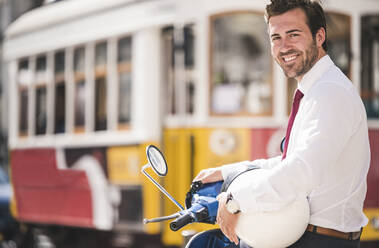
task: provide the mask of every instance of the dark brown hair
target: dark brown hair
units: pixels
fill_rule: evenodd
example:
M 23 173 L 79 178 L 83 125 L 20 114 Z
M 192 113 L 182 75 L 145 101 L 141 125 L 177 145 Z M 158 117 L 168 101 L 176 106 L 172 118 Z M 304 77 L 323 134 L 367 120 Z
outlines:
M 312 0 L 271 0 L 271 3 L 266 6 L 265 17 L 267 24 L 270 18 L 284 13 L 295 8 L 299 8 L 303 10 L 307 18 L 307 24 L 311 32 L 314 40 L 318 30 L 323 27 L 325 31 L 325 40 L 322 46 L 325 51 L 327 51 L 326 18 L 322 7 L 319 2 L 320 1 Z

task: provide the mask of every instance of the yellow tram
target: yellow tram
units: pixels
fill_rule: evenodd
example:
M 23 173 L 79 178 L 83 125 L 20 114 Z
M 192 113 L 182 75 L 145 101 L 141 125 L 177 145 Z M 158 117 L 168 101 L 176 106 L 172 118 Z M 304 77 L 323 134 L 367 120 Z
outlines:
M 289 105 L 296 83 L 285 77 L 270 55 L 270 46 L 263 14 L 266 1 L 256 0 L 181 0 L 71 0 L 46 5 L 24 14 L 9 27 L 5 34 L 4 55 L 7 72 L 9 107 L 9 140 L 11 175 L 14 190 L 13 213 L 18 220 L 31 228 L 38 227 L 48 233 L 51 228 L 83 230 L 98 230 L 102 232 L 128 234 L 132 237 L 143 234 L 147 237 L 155 236 L 166 246 L 177 246 L 183 243 L 182 235 L 169 230 L 168 224 L 142 224 L 142 217 L 150 218 L 176 211 L 175 205 L 165 199 L 140 173 L 140 168 L 146 161 L 144 152 L 147 144 L 155 144 L 163 149 L 169 166 L 169 174 L 162 180 L 167 190 L 176 198 L 183 201 L 192 179 L 201 169 L 233 162 L 277 155 L 290 109 Z M 379 147 L 379 39 L 376 31 L 379 26 L 379 3 L 372 0 L 354 1 L 327 0 L 324 5 L 327 12 L 329 52 L 335 62 L 360 90 L 369 118 L 372 159 L 365 210 L 371 221 L 364 231 L 362 240 L 369 244 L 379 241 L 379 200 L 377 196 L 379 157 L 375 152 Z M 198 231 L 209 227 L 196 224 L 186 228 Z

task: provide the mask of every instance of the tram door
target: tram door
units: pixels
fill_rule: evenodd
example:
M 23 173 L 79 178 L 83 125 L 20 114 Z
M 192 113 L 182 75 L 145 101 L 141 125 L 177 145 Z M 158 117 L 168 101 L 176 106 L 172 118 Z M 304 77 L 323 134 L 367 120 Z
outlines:
M 195 108 L 195 96 L 197 83 L 195 72 L 195 54 L 196 24 L 176 24 L 176 25 L 164 27 L 161 33 L 163 56 L 162 62 L 163 82 L 163 98 L 164 114 L 163 147 L 165 155 L 169 168 L 169 172 L 164 179 L 164 183 L 166 188 L 179 202 L 183 203 L 184 198 L 193 177 L 194 171 L 195 132 L 191 125 L 191 120 L 194 116 Z M 169 229 L 168 222 L 164 224 L 163 237 L 164 243 L 170 245 L 177 245 L 182 243 L 181 232 L 173 233 Z M 164 204 L 164 214 L 170 214 L 178 210 L 175 205 L 165 199 Z
M 361 45 L 362 73 L 361 77 L 362 81 L 361 88 L 363 101 L 365 105 L 367 112 L 369 118 L 379 118 L 379 15 L 370 15 L 362 17 L 361 28 L 361 37 L 362 41 Z

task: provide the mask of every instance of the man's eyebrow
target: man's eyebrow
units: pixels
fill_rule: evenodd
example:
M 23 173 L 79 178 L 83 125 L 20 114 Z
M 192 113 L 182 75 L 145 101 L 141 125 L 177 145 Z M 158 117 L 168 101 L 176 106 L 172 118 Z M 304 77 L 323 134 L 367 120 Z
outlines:
M 288 34 L 296 32 L 304 32 L 302 30 L 296 29 L 292 29 L 287 31 L 284 33 Z M 277 33 L 275 33 L 270 36 L 271 37 L 281 36 Z
M 294 29 L 286 31 L 286 35 L 287 34 L 295 32 L 303 32 L 301 30 L 297 29 Z

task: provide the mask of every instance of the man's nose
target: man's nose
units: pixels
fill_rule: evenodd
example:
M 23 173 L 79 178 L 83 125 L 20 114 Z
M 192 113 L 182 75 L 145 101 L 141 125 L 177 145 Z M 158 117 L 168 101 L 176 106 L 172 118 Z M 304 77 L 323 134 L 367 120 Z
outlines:
M 280 52 L 285 52 L 291 49 L 292 45 L 290 41 L 286 38 L 282 38 L 280 44 L 279 43 L 279 48 Z

